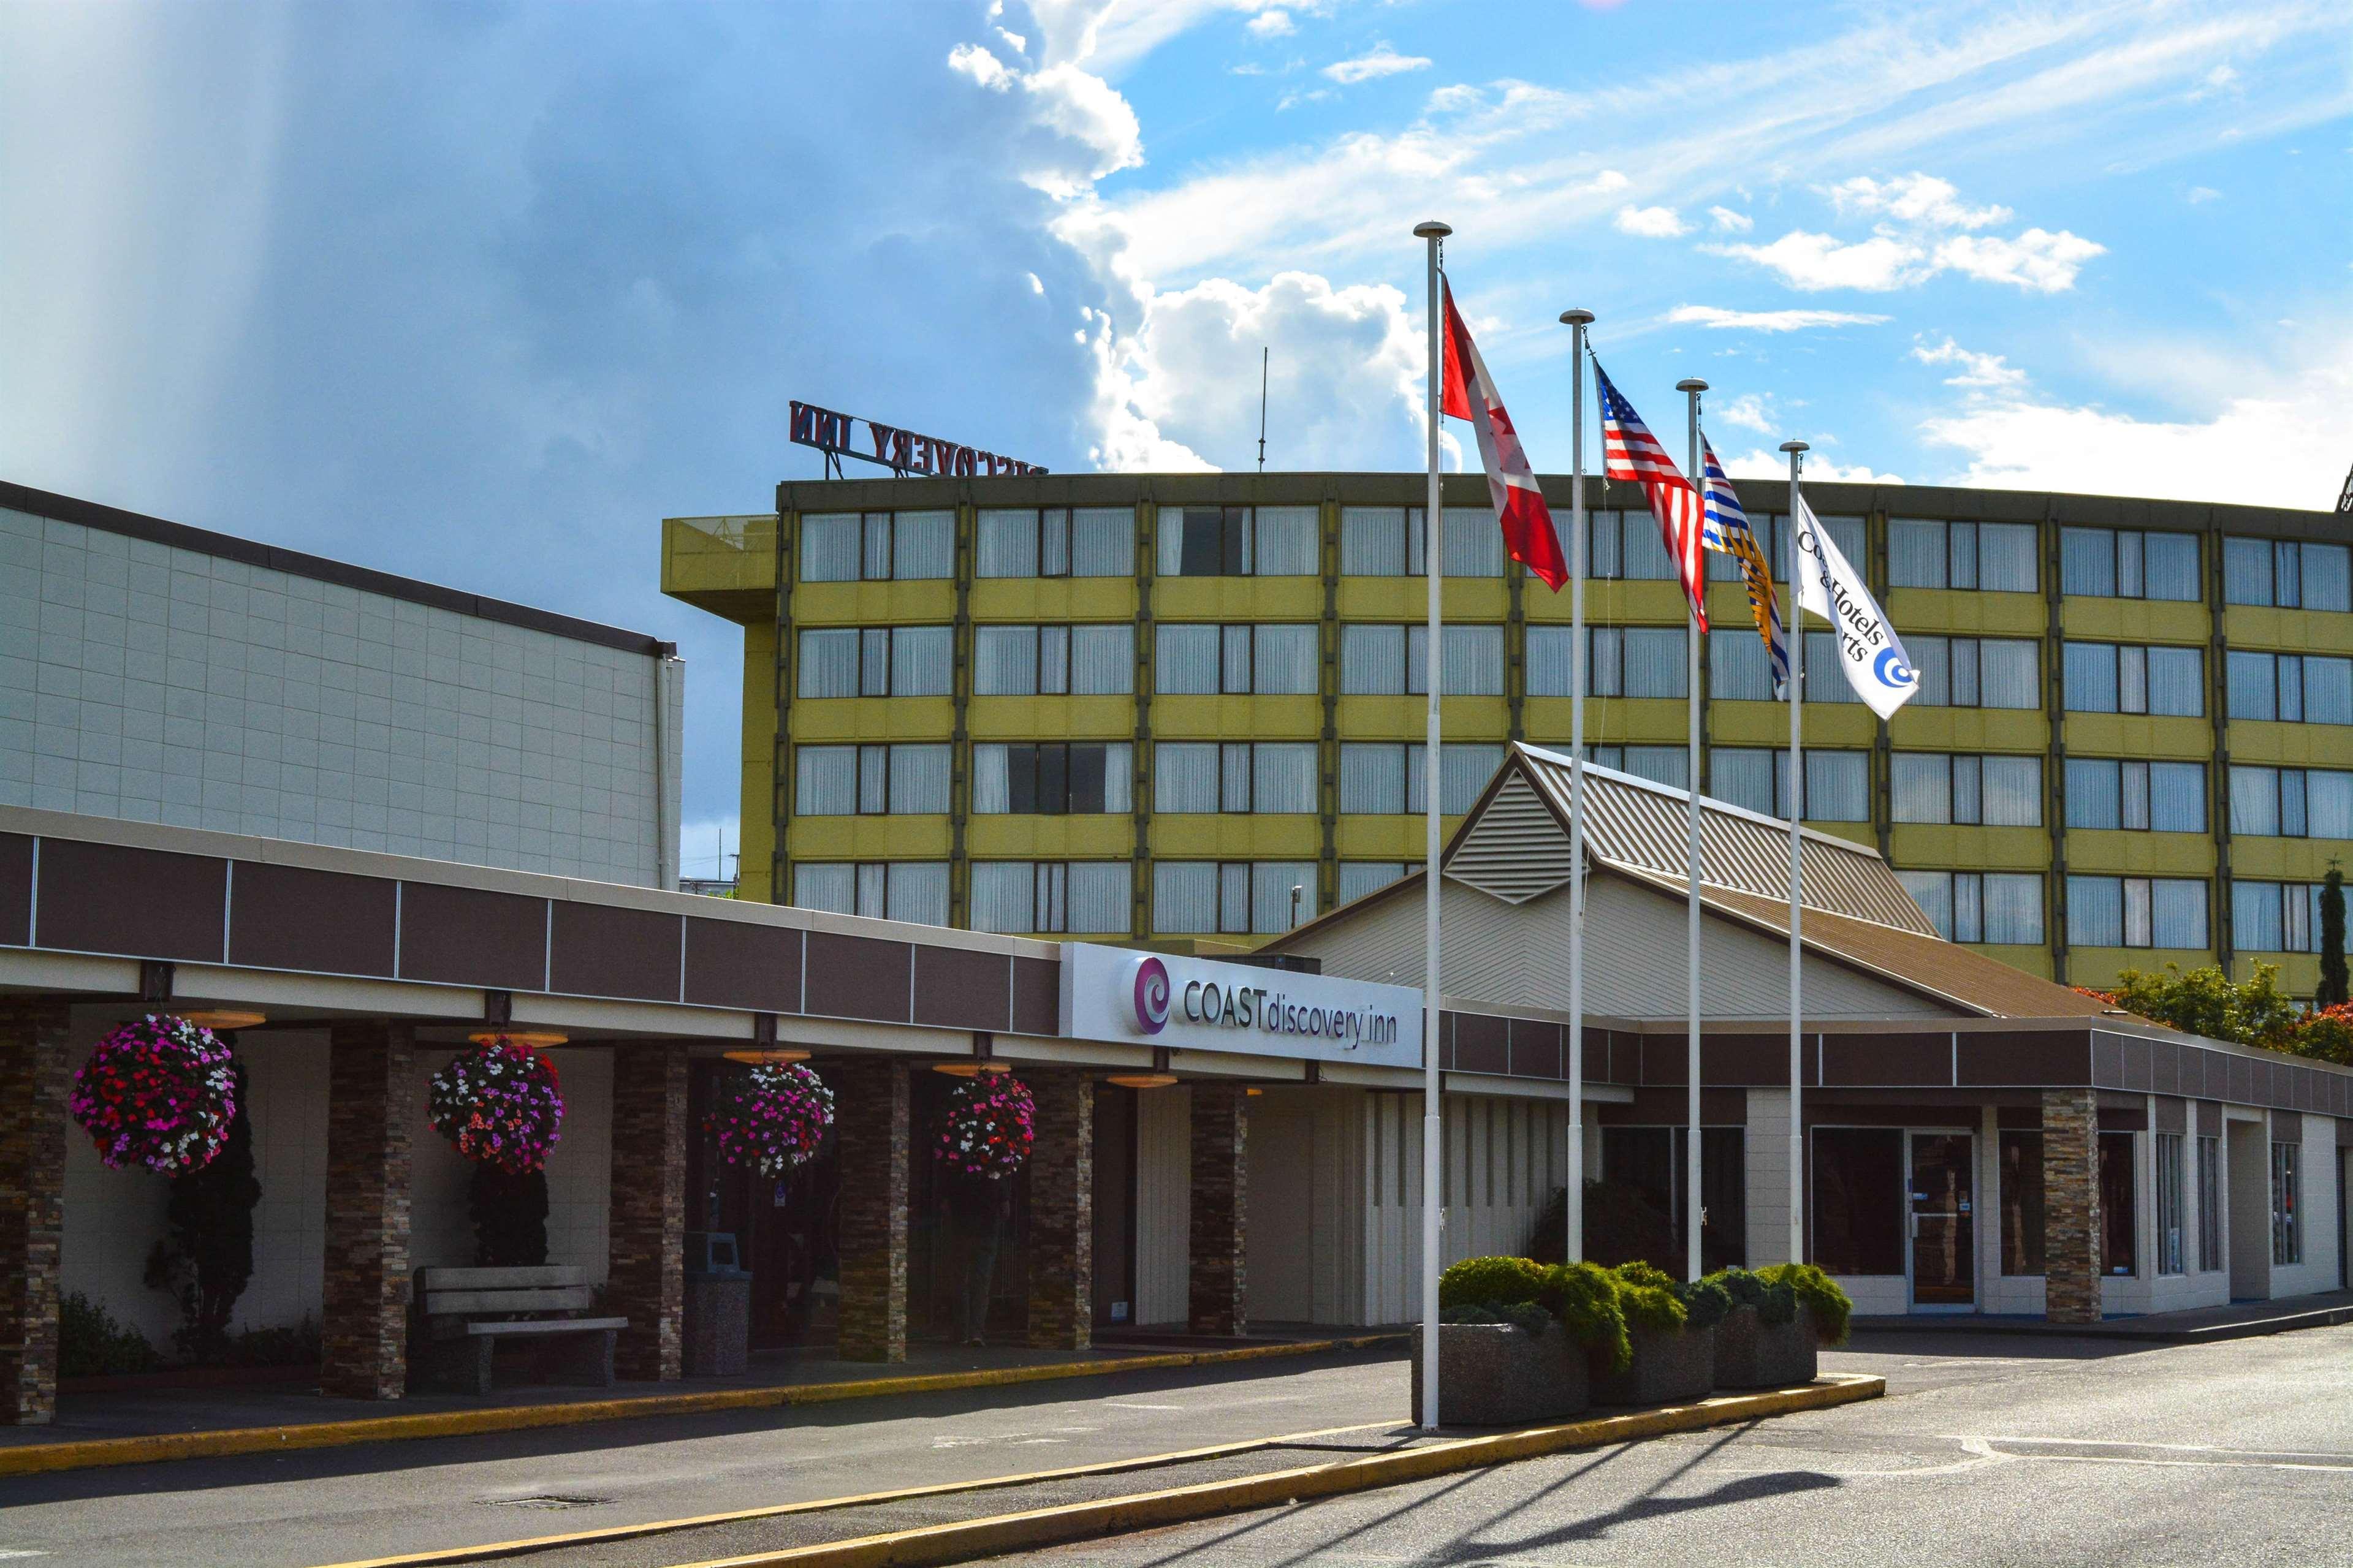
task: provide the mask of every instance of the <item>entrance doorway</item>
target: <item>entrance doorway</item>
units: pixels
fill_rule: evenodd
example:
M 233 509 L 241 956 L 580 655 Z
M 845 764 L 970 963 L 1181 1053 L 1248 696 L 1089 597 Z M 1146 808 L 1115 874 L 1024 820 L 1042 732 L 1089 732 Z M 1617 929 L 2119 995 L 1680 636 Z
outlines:
M 2268 1124 L 2263 1121 L 2233 1120 L 2227 1121 L 2229 1247 L 2230 1295 L 2233 1300 L 2257 1300 L 2270 1298 L 2271 1237 Z
M 1915 1310 L 1971 1310 L 1976 1305 L 1974 1234 L 1974 1137 L 1969 1132 L 1915 1131 L 1908 1133 L 1907 1191 L 1911 1301 Z

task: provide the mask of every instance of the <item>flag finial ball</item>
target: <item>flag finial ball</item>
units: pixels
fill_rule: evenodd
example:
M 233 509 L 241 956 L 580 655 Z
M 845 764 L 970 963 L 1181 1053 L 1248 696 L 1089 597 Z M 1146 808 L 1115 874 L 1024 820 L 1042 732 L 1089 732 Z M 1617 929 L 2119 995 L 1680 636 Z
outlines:
M 1783 452 L 1793 454 L 1802 453 L 1810 449 L 1809 444 L 1802 440 L 1792 439 L 1782 443 L 1778 449 Z
M 1687 393 L 1703 392 L 1708 389 L 1708 384 L 1702 379 L 1694 378 L 1688 378 L 1676 384 L 1675 390 Z
M 1412 233 L 1418 237 L 1430 238 L 1442 238 L 1449 236 L 1453 232 L 1450 225 L 1435 220 L 1430 220 L 1417 225 Z
M 1593 312 L 1580 308 L 1568 310 L 1561 313 L 1559 320 L 1561 323 L 1575 326 L 1590 324 L 1596 319 Z

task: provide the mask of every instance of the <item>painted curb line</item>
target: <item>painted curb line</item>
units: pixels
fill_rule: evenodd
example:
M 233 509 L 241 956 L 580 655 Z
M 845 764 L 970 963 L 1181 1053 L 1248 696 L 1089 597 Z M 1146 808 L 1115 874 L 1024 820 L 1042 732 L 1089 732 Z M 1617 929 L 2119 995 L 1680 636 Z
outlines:
M 1356 1350 L 1406 1341 L 1402 1333 L 1382 1333 L 1296 1342 L 862 1380 L 405 1415 L 334 1421 L 0 1447 L 0 1477 L 197 1458 L 341 1447 L 365 1443 L 490 1434 L 630 1419 L 807 1405 L 1143 1372 L 1187 1369 Z
M 1229 1514 L 1375 1489 L 1551 1454 L 1841 1405 L 1884 1395 L 1886 1380 L 1876 1375 L 1830 1374 L 1805 1387 L 1715 1397 L 1697 1403 L 1451 1442 L 1314 1467 L 759 1553 L 678 1564 L 674 1568 L 930 1568 Z

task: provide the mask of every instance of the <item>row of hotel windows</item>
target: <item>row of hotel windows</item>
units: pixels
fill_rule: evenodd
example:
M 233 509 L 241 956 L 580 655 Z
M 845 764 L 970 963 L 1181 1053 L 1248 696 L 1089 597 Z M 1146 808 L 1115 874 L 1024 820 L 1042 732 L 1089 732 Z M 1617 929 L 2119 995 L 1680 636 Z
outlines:
M 1321 572 L 1318 507 L 1174 507 L 1162 511 L 1155 564 L 1162 576 L 1312 576 Z M 1134 572 L 1134 515 L 1132 508 L 984 509 L 977 517 L 975 571 L 980 578 L 1129 577 Z M 1892 586 L 2031 593 L 2041 591 L 2039 524 L 1894 519 L 1889 523 L 1888 579 Z M 944 579 L 955 574 L 954 513 L 932 511 L 809 514 L 802 519 L 800 578 L 808 582 Z M 2061 586 L 2066 595 L 2195 602 L 2202 598 L 2199 534 L 2069 526 L 2061 530 Z M 2231 604 L 2344 611 L 2353 608 L 2353 557 L 2346 545 L 2234 537 L 2224 540 L 2224 597 Z M 1349 576 L 1419 576 L 1428 552 L 1421 508 L 1345 507 L 1342 514 L 1341 572 Z M 1598 579 L 1673 580 L 1674 566 L 1648 512 L 1600 510 L 1588 516 L 1589 573 Z M 1506 564 L 1499 530 L 1485 508 L 1447 508 L 1444 520 L 1443 575 L 1499 578 Z M 1835 516 L 1823 521 L 1842 552 L 1858 563 L 1866 557 L 1862 519 Z M 1754 520 L 1778 573 L 1787 561 L 1786 517 Z M 1729 556 L 1711 555 L 1711 577 L 1736 580 L 1738 566 Z

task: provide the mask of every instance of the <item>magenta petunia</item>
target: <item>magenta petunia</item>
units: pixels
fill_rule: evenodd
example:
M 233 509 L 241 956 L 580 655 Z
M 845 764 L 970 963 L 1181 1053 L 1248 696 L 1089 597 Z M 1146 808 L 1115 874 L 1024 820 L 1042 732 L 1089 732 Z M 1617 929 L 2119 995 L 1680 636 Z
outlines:
M 554 1066 L 542 1052 L 501 1036 L 460 1054 L 433 1076 L 429 1086 L 428 1114 L 433 1125 L 469 1160 L 493 1164 L 514 1175 L 540 1169 L 559 1140 L 565 1108 Z
M 206 1166 L 225 1143 L 236 1110 L 233 1057 L 227 1045 L 205 1028 L 175 1016 L 151 1015 L 118 1026 L 103 1037 L 76 1076 L 69 1099 L 69 1110 L 91 1136 L 102 1161 L 111 1167 L 140 1166 L 164 1176 L 179 1176 Z
M 704 1129 L 714 1137 L 721 1158 L 729 1165 L 751 1167 L 765 1177 L 779 1177 L 815 1156 L 834 1120 L 834 1093 L 812 1069 L 799 1064 L 761 1064 L 723 1088 L 718 1105 L 704 1118 Z
M 953 1088 L 944 1107 L 942 1130 L 934 1145 L 934 1156 L 961 1173 L 997 1180 L 1019 1171 L 1026 1163 L 1033 1146 L 1032 1118 L 1035 1101 L 1027 1087 L 1008 1074 L 990 1079 L 976 1078 Z

